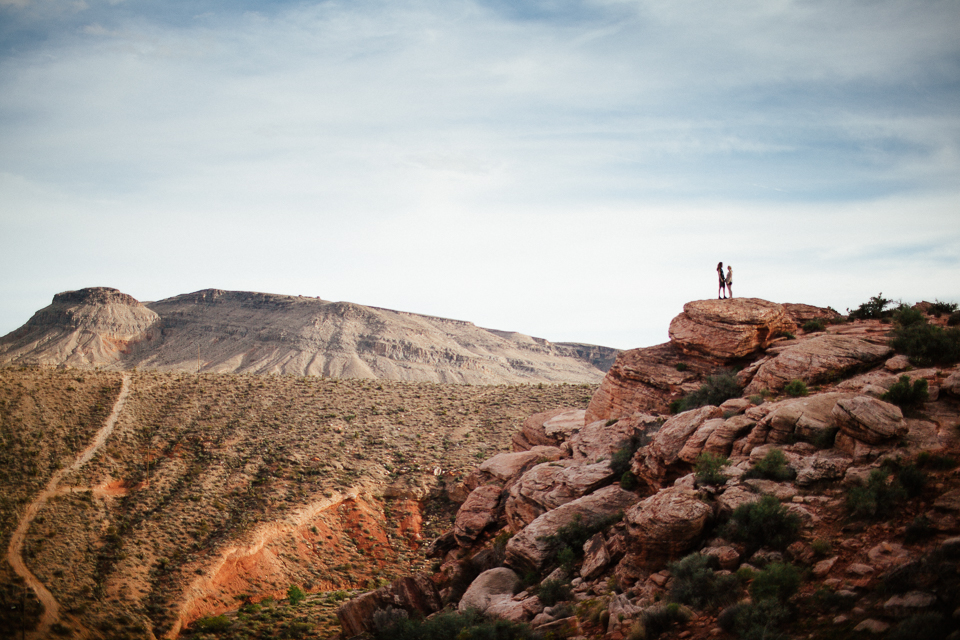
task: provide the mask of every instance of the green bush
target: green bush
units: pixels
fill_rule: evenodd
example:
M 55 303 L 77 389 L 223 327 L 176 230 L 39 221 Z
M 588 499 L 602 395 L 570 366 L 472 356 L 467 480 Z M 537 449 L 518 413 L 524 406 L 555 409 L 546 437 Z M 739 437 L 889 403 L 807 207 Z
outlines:
M 952 327 L 953 326 L 960 325 L 960 311 L 952 312 L 948 318 L 947 325 Z
M 675 364 L 675 369 L 679 372 L 683 372 L 689 370 L 689 365 L 683 362 L 682 362 Z
M 810 333 L 823 331 L 826 329 L 826 325 L 823 320 L 819 319 L 811 319 L 804 323 L 802 328 L 805 333 Z
M 291 585 L 287 591 L 287 597 L 290 605 L 295 607 L 305 599 L 306 595 L 302 589 L 297 585 Z
M 799 589 L 800 581 L 800 572 L 790 563 L 773 563 L 767 567 L 755 577 L 749 588 L 750 595 L 755 602 L 763 600 L 777 600 L 784 603 Z
M 635 491 L 639 486 L 639 482 L 635 474 L 631 471 L 627 471 L 621 475 L 619 482 L 620 487 L 626 491 Z
M 918 378 L 911 386 L 911 381 L 909 375 L 902 375 L 898 381 L 892 385 L 888 391 L 882 395 L 881 399 L 904 408 L 913 408 L 922 405 L 928 398 L 928 385 L 926 379 Z
M 747 548 L 748 556 L 761 547 L 770 547 L 782 551 L 798 537 L 801 522 L 799 517 L 788 510 L 773 496 L 765 495 L 758 501 L 742 505 L 734 510 L 728 528 L 728 535 L 735 541 L 743 542 Z
M 926 474 L 914 464 L 909 464 L 898 469 L 896 475 L 897 481 L 906 493 L 907 497 L 912 498 L 919 496 L 927 484 L 928 479 Z
M 377 640 L 448 640 L 452 639 L 473 640 L 533 640 L 537 637 L 529 626 L 500 619 L 489 619 L 475 611 L 471 610 L 465 612 L 445 611 L 425 620 L 400 619 L 385 629 L 374 632 L 373 637 Z
M 669 565 L 669 569 L 673 580 L 670 591 L 670 600 L 687 605 L 699 610 L 712 608 L 735 601 L 740 590 L 739 580 L 735 574 L 719 575 L 713 570 L 717 560 L 710 556 L 693 553 Z
M 897 352 L 907 355 L 912 363 L 917 366 L 945 365 L 960 361 L 960 328 L 945 328 L 923 322 L 905 327 L 899 327 L 894 330 L 894 337 L 890 344 Z
M 802 380 L 796 379 L 787 383 L 784 388 L 785 393 L 792 397 L 803 397 L 808 395 L 808 391 L 805 383 Z
M 943 640 L 949 636 L 954 629 L 954 624 L 943 614 L 935 612 L 930 612 L 913 615 L 895 625 L 886 636 L 887 640 Z
M 893 313 L 893 320 L 896 325 L 900 327 L 906 327 L 926 322 L 926 318 L 924 314 L 921 310 L 905 305 L 900 305 Z
M 846 495 L 846 506 L 850 516 L 855 519 L 877 519 L 886 517 L 893 514 L 897 505 L 907 494 L 898 481 L 890 481 L 888 472 L 880 469 L 875 469 L 870 473 L 866 485 L 850 487 Z
M 778 627 L 789 619 L 789 611 L 776 600 L 764 600 L 757 603 L 740 603 L 726 609 L 718 616 L 717 623 L 723 630 L 734 633 L 742 640 L 780 640 L 788 637 L 777 631 Z
M 197 630 L 203 632 L 216 632 L 224 630 L 228 628 L 232 625 L 232 621 L 224 615 L 220 615 L 218 616 L 201 618 L 191 625 Z
M 796 476 L 796 471 L 788 466 L 785 454 L 779 449 L 771 449 L 763 458 L 752 466 L 743 476 L 748 479 L 755 478 L 773 480 L 779 482 L 793 480 Z
M 623 511 L 613 515 L 604 517 L 591 524 L 585 523 L 581 514 L 576 514 L 569 524 L 560 527 L 552 534 L 538 539 L 545 541 L 557 550 L 558 555 L 563 554 L 565 549 L 569 549 L 576 559 L 580 558 L 583 554 L 583 545 L 595 534 L 608 528 L 623 519 Z
M 915 518 L 907 525 L 904 537 L 905 541 L 909 543 L 913 543 L 927 539 L 935 534 L 937 530 L 933 527 L 933 523 L 925 515 L 921 514 Z
M 668 630 L 677 623 L 687 622 L 692 616 L 691 612 L 687 609 L 676 603 L 656 605 L 645 610 L 643 616 L 643 623 L 645 630 L 647 639 L 650 640 L 657 637 Z
M 718 406 L 728 399 L 740 396 L 742 390 L 737 382 L 735 374 L 731 371 L 724 371 L 707 377 L 699 389 L 681 399 L 671 402 L 671 412 L 679 413 L 704 406 L 711 405 Z
M 697 484 L 702 485 L 712 485 L 717 486 L 722 485 L 726 482 L 727 476 L 720 470 L 730 462 L 726 457 L 709 452 L 704 451 L 698 457 L 695 464 L 695 476 Z
M 546 606 L 553 606 L 559 602 L 570 600 L 573 596 L 571 585 L 563 581 L 554 579 L 543 581 L 537 590 L 537 594 L 541 602 Z
M 958 464 L 956 460 L 949 455 L 933 454 L 927 451 L 923 451 L 918 454 L 916 460 L 917 466 L 928 469 L 941 471 L 948 470 L 955 468 Z
M 861 304 L 856 310 L 852 311 L 848 310 L 848 316 L 852 319 L 878 319 L 882 317 L 885 308 L 890 305 L 894 301 L 882 297 L 882 292 L 876 296 L 871 297 L 869 301 Z
M 935 298 L 935 302 L 931 304 L 930 309 L 931 316 L 940 317 L 943 313 L 952 314 L 958 310 L 958 303 L 941 302 Z

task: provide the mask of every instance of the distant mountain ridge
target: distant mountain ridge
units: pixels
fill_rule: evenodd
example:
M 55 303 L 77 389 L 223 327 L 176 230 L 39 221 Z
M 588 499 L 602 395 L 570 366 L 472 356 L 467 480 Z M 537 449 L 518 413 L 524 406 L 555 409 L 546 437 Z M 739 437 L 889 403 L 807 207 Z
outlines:
M 485 329 L 465 321 L 299 296 L 209 289 L 144 304 L 114 288 L 94 287 L 57 294 L 50 305 L 40 310 L 23 326 L 0 339 L 0 365 L 36 364 L 124 370 L 136 368 L 169 371 L 196 371 L 199 358 L 201 371 L 270 374 L 286 374 L 471 384 L 562 383 L 598 383 L 615 360 L 617 349 L 577 343 L 555 343 L 513 332 Z

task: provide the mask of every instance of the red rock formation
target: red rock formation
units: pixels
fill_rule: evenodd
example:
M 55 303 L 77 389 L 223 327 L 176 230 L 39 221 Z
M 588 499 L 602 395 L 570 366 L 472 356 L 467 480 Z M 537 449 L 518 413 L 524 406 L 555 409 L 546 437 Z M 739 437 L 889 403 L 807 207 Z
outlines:
M 690 302 L 684 305 L 684 311 L 671 322 L 669 332 L 671 342 L 681 351 L 688 354 L 699 354 L 726 360 L 740 358 L 767 347 L 771 340 L 782 333 L 796 330 L 796 325 L 788 316 L 784 307 L 778 304 L 754 298 L 739 298 L 726 300 L 704 300 Z

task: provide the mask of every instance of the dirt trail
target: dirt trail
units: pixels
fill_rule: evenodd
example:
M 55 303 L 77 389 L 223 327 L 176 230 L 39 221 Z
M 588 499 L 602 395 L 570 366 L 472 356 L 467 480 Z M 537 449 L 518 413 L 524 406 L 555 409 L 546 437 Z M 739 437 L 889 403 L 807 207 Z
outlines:
M 112 432 L 129 392 L 131 379 L 129 374 L 124 374 L 121 389 L 113 408 L 103 427 L 98 431 L 93 441 L 77 458 L 70 467 L 61 469 L 55 473 L 41 493 L 29 504 L 12 535 L 7 552 L 7 560 L 16 572 L 36 594 L 43 606 L 44 612 L 39 625 L 31 636 L 40 638 L 46 637 L 52 625 L 59 620 L 59 604 L 50 592 L 27 567 L 22 556 L 22 551 L 25 537 L 30 525 L 42 506 L 49 498 L 58 493 L 58 486 L 64 476 L 77 470 L 93 458 Z

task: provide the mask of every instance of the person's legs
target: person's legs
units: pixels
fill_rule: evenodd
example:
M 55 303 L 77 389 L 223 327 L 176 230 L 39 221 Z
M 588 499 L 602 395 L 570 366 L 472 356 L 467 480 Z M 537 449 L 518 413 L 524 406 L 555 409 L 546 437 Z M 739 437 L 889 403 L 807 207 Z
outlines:
M 733 298 L 732 289 L 732 283 L 728 284 L 727 283 L 728 296 L 729 298 Z

